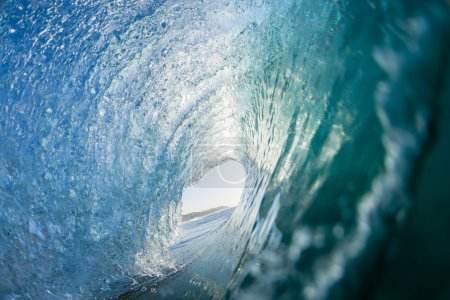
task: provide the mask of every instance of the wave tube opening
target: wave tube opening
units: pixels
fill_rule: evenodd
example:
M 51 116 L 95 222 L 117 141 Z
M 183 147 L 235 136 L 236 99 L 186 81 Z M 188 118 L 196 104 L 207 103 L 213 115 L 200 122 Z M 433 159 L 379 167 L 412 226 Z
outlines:
M 188 187 L 183 189 L 183 195 L 181 200 L 182 208 L 182 215 L 183 215 L 224 207 L 232 208 L 238 205 L 244 188 L 245 188 L 246 174 L 244 168 L 240 163 L 233 161 L 228 161 L 210 170 L 198 181 Z

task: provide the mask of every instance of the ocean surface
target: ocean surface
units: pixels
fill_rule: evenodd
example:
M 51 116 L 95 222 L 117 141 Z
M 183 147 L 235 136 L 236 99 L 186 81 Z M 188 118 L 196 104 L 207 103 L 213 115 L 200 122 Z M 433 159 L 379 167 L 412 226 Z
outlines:
M 450 299 L 450 66 L 450 3 L 446 0 L 127 0 L 0 0 L 0 299 L 230 299 L 381 300 Z M 236 161 L 244 166 L 247 176 L 241 200 L 234 211 L 181 223 L 181 193 L 209 170 L 227 161 Z M 207 188 L 223 188 L 218 182 Z
M 168 248 L 167 257 L 172 263 L 172 268 L 166 269 L 166 273 L 153 277 L 146 277 L 140 278 L 139 283 L 134 285 L 133 289 L 119 296 L 119 300 L 136 299 L 136 300 L 155 299 L 209 299 L 210 295 L 204 292 L 205 286 L 197 283 L 214 278 L 222 281 L 227 279 L 232 271 L 224 260 L 222 262 L 223 266 L 218 274 L 209 267 L 209 261 L 204 259 L 212 246 L 218 246 L 211 244 L 217 241 L 215 235 L 219 233 L 222 227 L 226 225 L 235 208 L 222 208 L 210 213 L 204 214 L 198 217 L 185 222 L 180 223 L 177 232 L 177 236 L 173 239 L 172 243 Z M 122 288 L 119 284 L 116 288 Z

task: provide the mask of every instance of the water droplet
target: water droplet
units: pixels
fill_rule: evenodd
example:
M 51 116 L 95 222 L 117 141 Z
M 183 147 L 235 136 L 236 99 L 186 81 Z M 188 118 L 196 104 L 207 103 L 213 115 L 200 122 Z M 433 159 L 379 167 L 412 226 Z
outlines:
M 339 225 L 335 225 L 333 228 L 333 233 L 335 237 L 339 239 L 343 237 L 344 235 L 344 229 L 343 227 Z

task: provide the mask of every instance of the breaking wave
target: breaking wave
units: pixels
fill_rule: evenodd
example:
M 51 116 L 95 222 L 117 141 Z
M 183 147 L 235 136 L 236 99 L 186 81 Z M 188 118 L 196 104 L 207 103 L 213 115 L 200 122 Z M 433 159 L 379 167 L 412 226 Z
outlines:
M 175 0 L 129 1 L 1 1 L 0 5 L 0 299 L 85 299 L 116 297 L 128 291 L 142 291 L 149 279 L 165 282 L 172 298 L 285 299 L 417 299 L 426 292 L 430 299 L 448 296 L 449 245 L 447 241 L 450 191 L 448 186 L 450 110 L 448 68 L 450 21 L 448 1 L 279 1 L 259 0 L 179 1 Z M 168 249 L 175 237 L 180 218 L 180 201 L 183 189 L 197 180 L 208 170 L 228 160 L 240 161 L 248 175 L 245 192 L 229 220 L 200 244 L 189 245 L 181 263 L 172 259 Z

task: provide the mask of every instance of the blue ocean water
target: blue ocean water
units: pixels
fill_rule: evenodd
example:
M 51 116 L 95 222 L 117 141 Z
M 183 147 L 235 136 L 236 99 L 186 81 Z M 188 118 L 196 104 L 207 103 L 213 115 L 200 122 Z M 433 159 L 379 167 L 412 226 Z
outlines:
M 89 299 L 154 297 L 176 299 L 449 299 L 450 245 L 449 165 L 450 141 L 450 92 L 449 88 L 450 4 L 445 0 L 329 0 L 317 1 L 295 0 L 147 0 L 49 1 L 3 0 L 0 9 L 0 299 Z M 229 160 L 239 161 L 247 170 L 246 191 L 230 218 L 215 230 L 208 231 L 200 243 L 188 242 L 176 261 L 172 251 L 180 229 L 182 191 L 210 169 Z

